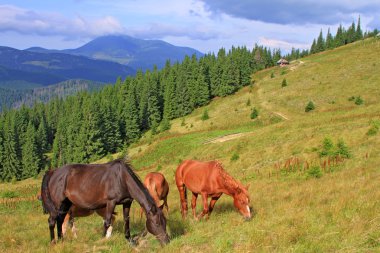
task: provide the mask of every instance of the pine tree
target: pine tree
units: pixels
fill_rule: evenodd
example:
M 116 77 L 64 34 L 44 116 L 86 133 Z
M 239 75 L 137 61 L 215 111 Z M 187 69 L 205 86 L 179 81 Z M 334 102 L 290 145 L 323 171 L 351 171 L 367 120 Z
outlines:
M 139 125 L 140 119 L 139 121 L 138 114 L 139 116 L 136 101 L 135 94 L 133 88 L 132 86 L 128 94 L 125 107 L 125 115 L 126 120 L 125 124 L 126 128 L 125 130 L 126 136 L 126 144 L 130 144 L 136 141 L 140 137 L 141 133 Z
M 327 33 L 326 40 L 326 49 L 333 49 L 334 47 L 334 39 L 330 32 L 330 28 L 329 28 Z
M 363 39 L 363 33 L 361 28 L 361 24 L 360 17 L 359 15 L 358 22 L 356 30 L 355 41 Z
M 45 120 L 46 119 L 42 118 L 38 127 L 37 133 L 37 137 L 38 149 L 40 152 L 42 154 L 48 151 L 49 149 L 48 136 L 48 132 L 46 126 Z
M 4 131 L 4 144 L 3 167 L 3 172 L 2 176 L 3 180 L 8 181 L 15 179 L 21 179 L 20 160 L 17 153 L 17 146 L 18 146 L 16 134 L 14 114 L 9 113 L 5 118 Z
M 316 43 L 316 50 L 317 54 L 319 52 L 323 52 L 325 49 L 325 39 L 324 41 L 322 30 L 321 30 Z
M 3 179 L 3 170 L 4 150 L 4 146 L 3 129 L 3 125 L 2 118 L 0 118 L 0 181 L 4 180 Z
M 41 161 L 41 153 L 39 153 L 38 149 L 38 145 L 36 135 L 36 131 L 31 121 L 30 121 L 27 128 L 26 135 L 26 139 L 24 144 L 22 147 L 22 166 L 23 164 L 22 178 L 27 178 L 35 176 L 39 173 L 40 169 Z

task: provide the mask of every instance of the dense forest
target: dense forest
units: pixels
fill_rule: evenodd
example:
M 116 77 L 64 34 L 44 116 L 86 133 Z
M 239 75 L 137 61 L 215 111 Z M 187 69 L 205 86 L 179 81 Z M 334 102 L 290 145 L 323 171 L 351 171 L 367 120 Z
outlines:
M 149 129 L 153 134 L 170 129 L 170 120 L 187 115 L 196 108 L 206 105 L 215 97 L 222 97 L 233 93 L 243 86 L 251 84 L 251 74 L 268 67 L 274 66 L 281 57 L 281 50 L 271 50 L 262 46 L 255 45 L 252 50 L 242 47 L 234 47 L 230 50 L 220 49 L 216 55 L 211 53 L 198 59 L 195 55 L 186 57 L 181 63 L 177 62 L 173 64 L 167 61 L 165 67 L 160 70 L 156 68 L 144 72 L 140 71 L 133 77 L 128 77 L 123 81 L 120 77 L 114 85 L 107 86 L 98 92 L 90 93 L 84 91 L 65 99 L 56 98 L 45 104 L 37 103 L 31 108 L 23 106 L 17 110 L 8 110 L 1 113 L 0 120 L 0 179 L 4 181 L 19 180 L 35 176 L 41 171 L 51 167 L 55 167 L 70 163 L 87 163 L 98 159 L 108 154 L 124 150 L 127 146 L 136 141 Z
M 18 108 L 24 105 L 31 107 L 36 103 L 40 102 L 45 103 L 56 97 L 60 98 L 64 98 L 71 95 L 78 93 L 80 91 L 93 91 L 98 90 L 106 84 L 99 82 L 85 80 L 75 79 L 70 80 L 66 81 L 53 85 L 42 87 L 28 89 L 24 89 L 0 88 L 0 101 L 2 101 L 2 104 L 0 104 L 0 112 L 5 108 Z

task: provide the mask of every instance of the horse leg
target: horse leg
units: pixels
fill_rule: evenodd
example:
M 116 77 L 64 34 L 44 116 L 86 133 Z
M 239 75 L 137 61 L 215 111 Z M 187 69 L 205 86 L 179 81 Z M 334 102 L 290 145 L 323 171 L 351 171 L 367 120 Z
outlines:
M 51 243 L 55 243 L 54 233 L 54 229 L 56 224 L 57 219 L 57 215 L 55 214 L 50 214 L 48 221 L 49 225 L 50 235 L 51 239 Z
M 65 217 L 69 211 L 70 208 L 72 204 L 67 198 L 62 202 L 60 209 L 57 219 L 57 231 L 58 239 L 62 239 L 62 225 L 64 221 Z
M 187 203 L 186 188 L 183 184 L 182 186 L 177 186 L 180 194 L 181 207 L 181 211 L 182 217 L 184 220 L 187 214 L 188 208 Z
M 69 213 L 65 216 L 62 226 L 62 233 L 63 237 L 65 237 L 67 229 L 68 224 L 70 219 L 70 215 Z
M 71 226 L 72 233 L 75 239 L 76 237 L 77 239 L 77 231 L 76 227 L 74 223 L 74 218 L 72 214 L 70 216 L 69 222 L 70 228 Z
M 203 202 L 203 211 L 199 214 L 198 219 L 200 219 L 205 215 L 208 213 L 208 194 L 206 193 L 201 193 L 202 198 Z
M 104 219 L 104 231 L 103 236 L 107 238 L 108 239 L 111 235 L 108 229 L 111 225 L 112 216 L 115 208 L 116 202 L 114 201 L 108 201 L 106 207 L 106 211 Z
M 192 199 L 191 203 L 192 211 L 194 219 L 197 219 L 196 214 L 196 203 L 198 195 L 197 193 L 192 193 Z
M 130 209 L 131 205 L 133 200 L 128 200 L 127 202 L 123 204 L 123 215 L 124 221 L 125 237 L 133 246 L 135 243 L 131 237 L 130 234 L 130 215 L 129 217 Z
M 211 198 L 213 199 L 211 199 L 208 211 L 208 216 L 207 216 L 208 218 L 211 214 L 211 212 L 212 212 L 216 202 L 220 197 L 221 195 L 217 196 Z

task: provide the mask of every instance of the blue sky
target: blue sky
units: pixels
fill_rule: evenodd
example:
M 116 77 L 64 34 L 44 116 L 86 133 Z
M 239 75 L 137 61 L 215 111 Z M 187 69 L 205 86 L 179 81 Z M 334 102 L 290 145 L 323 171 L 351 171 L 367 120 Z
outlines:
M 229 49 L 232 45 L 251 47 L 256 43 L 273 48 L 280 48 L 285 52 L 293 47 L 300 48 L 309 48 L 312 41 L 319 33 L 321 28 L 325 34 L 328 28 L 335 34 L 337 27 L 340 23 L 347 27 L 360 16 L 362 30 L 372 30 L 380 27 L 380 0 L 366 0 L 269 0 L 265 1 L 247 0 L 118 0 L 111 1 L 97 0 L 18 0 L 6 1 L 0 0 L 0 45 L 23 49 L 33 46 L 38 46 L 53 49 L 76 48 L 99 36 L 113 34 L 125 34 L 143 39 L 160 39 L 179 46 L 189 46 L 204 52 L 215 52 L 222 47 Z

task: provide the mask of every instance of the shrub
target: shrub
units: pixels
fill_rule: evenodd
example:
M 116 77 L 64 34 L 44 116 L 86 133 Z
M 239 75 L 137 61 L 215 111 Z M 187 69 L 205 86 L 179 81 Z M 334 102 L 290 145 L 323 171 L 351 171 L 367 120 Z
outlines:
M 171 125 L 170 126 L 170 121 L 166 118 L 164 116 L 164 118 L 161 123 L 161 132 L 165 131 L 170 129 Z
M 321 178 L 323 175 L 321 168 L 318 166 L 312 166 L 308 171 L 307 173 L 307 177 L 310 178 Z
M 334 144 L 332 140 L 329 138 L 327 137 L 323 140 L 322 149 L 319 154 L 321 157 L 328 156 L 334 156 L 335 153 L 334 148 Z
M 251 104 L 251 102 L 249 98 L 248 99 L 246 103 L 246 106 L 250 106 Z
M 311 101 L 309 101 L 305 108 L 305 112 L 307 112 L 311 111 L 315 109 L 315 106 L 313 102 Z
M 380 121 L 373 121 L 375 120 L 371 121 L 371 128 L 368 130 L 367 135 L 369 136 L 373 136 L 377 134 L 380 128 Z
M 282 87 L 286 87 L 287 85 L 287 80 L 284 78 L 282 82 Z
M 352 96 L 348 98 L 348 101 L 354 101 L 355 100 L 355 96 Z
M 275 77 L 274 72 L 272 72 L 270 77 L 273 78 Z
M 364 101 L 360 96 L 358 97 L 356 97 L 355 102 L 356 105 L 361 105 L 365 102 Z
M 340 139 L 337 144 L 337 147 L 336 156 L 340 156 L 344 158 L 351 158 L 352 156 L 351 152 L 349 151 L 348 147 L 343 140 L 344 139 Z
M 252 110 L 250 117 L 252 119 L 253 119 L 257 118 L 259 114 L 258 110 L 254 107 Z
M 201 121 L 202 119 L 204 121 L 209 119 L 208 111 L 209 110 L 205 109 L 201 117 Z
M 235 161 L 239 159 L 239 155 L 236 153 L 234 153 L 230 159 L 231 161 Z

